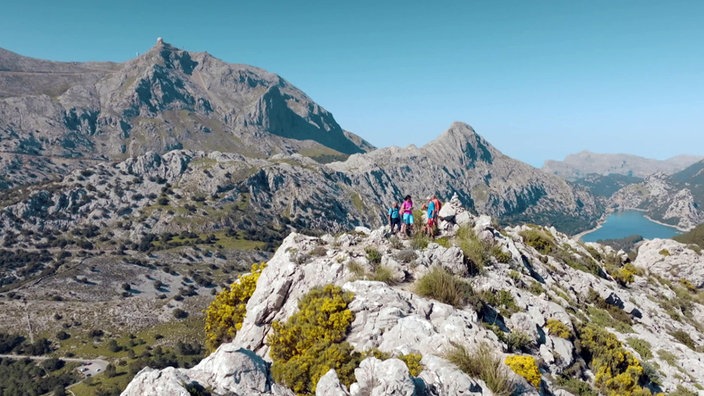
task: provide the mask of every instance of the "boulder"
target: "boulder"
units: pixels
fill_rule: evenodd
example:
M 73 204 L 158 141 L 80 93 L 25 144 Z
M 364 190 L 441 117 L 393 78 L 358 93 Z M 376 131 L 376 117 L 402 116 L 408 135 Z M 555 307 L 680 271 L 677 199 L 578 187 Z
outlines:
M 405 363 L 401 360 L 392 358 L 382 361 L 373 357 L 368 357 L 361 362 L 359 368 L 355 369 L 355 374 L 356 382 L 350 386 L 350 395 L 355 396 L 411 396 L 415 395 L 415 383 L 411 378 Z

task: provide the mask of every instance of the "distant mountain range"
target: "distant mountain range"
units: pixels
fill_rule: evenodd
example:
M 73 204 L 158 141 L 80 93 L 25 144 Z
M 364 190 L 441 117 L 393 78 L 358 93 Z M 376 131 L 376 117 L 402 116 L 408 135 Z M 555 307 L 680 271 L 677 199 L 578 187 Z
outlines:
M 562 161 L 547 160 L 541 169 L 548 173 L 557 175 L 571 181 L 586 177 L 591 174 L 606 176 L 611 175 L 620 175 L 641 178 L 660 172 L 670 174 L 677 172 L 703 159 L 704 156 L 682 155 L 663 160 L 656 160 L 628 154 L 601 154 L 588 151 L 583 151 L 576 154 L 569 155 Z

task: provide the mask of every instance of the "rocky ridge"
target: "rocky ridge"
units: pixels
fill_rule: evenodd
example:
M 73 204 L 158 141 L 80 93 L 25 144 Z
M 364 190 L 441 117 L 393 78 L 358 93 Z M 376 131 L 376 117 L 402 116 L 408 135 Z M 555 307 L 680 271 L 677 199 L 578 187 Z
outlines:
M 456 233 L 461 225 L 471 228 L 473 234 L 502 253 L 486 258 L 483 270 L 475 274 L 469 269 L 473 261 L 458 246 L 430 243 L 424 247 L 389 236 L 384 228 L 373 230 L 358 228 L 353 233 L 315 237 L 292 233 L 284 241 L 259 278 L 255 292 L 247 304 L 247 315 L 233 342 L 224 344 L 193 369 L 141 370 L 122 395 L 189 394 L 185 386 L 207 388 L 214 394 L 290 395 L 294 393 L 271 380 L 267 340 L 273 320 L 284 320 L 295 312 L 298 298 L 313 287 L 333 283 L 355 294 L 349 308 L 356 316 L 345 339 L 359 351 L 377 348 L 392 355 L 413 352 L 422 354 L 423 371 L 413 378 L 401 360 L 366 358 L 355 371 L 356 381 L 348 388 L 340 384 L 333 370 L 319 380 L 317 395 L 407 394 L 449 395 L 490 393 L 485 382 L 460 371 L 444 354 L 457 343 L 471 348 L 485 342 L 499 355 L 526 354 L 539 359 L 542 379 L 538 390 L 518 376 L 512 377 L 525 394 L 572 395 L 567 378 L 594 387 L 591 357 L 576 342 L 587 323 L 596 324 L 616 336 L 622 345 L 646 367 L 643 384 L 655 392 L 700 391 L 704 386 L 700 373 L 704 372 L 702 345 L 704 338 L 704 308 L 701 290 L 704 278 L 701 253 L 672 241 L 655 240 L 640 246 L 632 280 L 617 282 L 619 270 L 629 258 L 602 245 L 579 243 L 552 229 L 519 226 L 497 230 L 488 216 L 472 217 L 456 199 L 445 206 L 441 228 L 449 235 Z M 474 290 L 483 300 L 480 306 L 454 307 L 414 293 L 413 283 L 438 266 L 471 282 Z M 360 279 L 351 268 L 354 262 L 371 274 L 375 266 L 365 254 L 370 247 L 381 253 L 380 264 L 395 274 L 396 286 Z M 571 336 L 556 336 L 548 327 L 556 320 L 568 328 Z M 520 334 L 528 340 L 519 348 L 505 342 L 509 334 Z M 535 233 L 541 233 L 551 248 L 535 243 Z M 687 264 L 689 272 L 679 275 L 675 269 Z M 490 295 L 503 295 L 502 301 L 492 300 Z

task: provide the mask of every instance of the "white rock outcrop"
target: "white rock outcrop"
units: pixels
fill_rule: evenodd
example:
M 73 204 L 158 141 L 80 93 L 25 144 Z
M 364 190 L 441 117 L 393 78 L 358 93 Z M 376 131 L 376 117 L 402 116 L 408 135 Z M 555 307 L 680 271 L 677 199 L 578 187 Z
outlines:
M 517 375 L 514 380 L 524 394 L 568 394 L 552 381 L 567 370 L 580 370 L 582 378 L 595 378 L 574 342 L 580 326 L 610 318 L 602 324 L 622 342 L 623 346 L 659 374 L 657 391 L 670 392 L 681 386 L 691 390 L 704 384 L 704 354 L 683 344 L 682 334 L 687 334 L 694 346 L 704 343 L 701 325 L 704 321 L 704 308 L 694 296 L 684 305 L 671 305 L 678 292 L 657 279 L 680 280 L 679 274 L 700 288 L 702 255 L 674 241 L 651 240 L 642 245 L 635 266 L 644 269 L 627 288 L 616 283 L 596 257 L 624 257 L 597 244 L 583 245 L 552 229 L 541 229 L 553 239 L 554 254 L 541 254 L 523 241 L 523 234 L 532 230 L 526 226 L 495 230 L 489 217 L 469 219 L 482 243 L 501 248 L 503 263 L 490 256 L 480 274 L 470 277 L 462 250 L 431 243 L 424 249 L 412 250 L 409 241 L 393 242 L 382 229 L 359 231 L 334 237 L 327 235 L 319 238 L 293 233 L 287 237 L 261 274 L 255 291 L 249 301 L 242 328 L 231 343 L 224 345 L 192 369 L 142 370 L 125 391 L 124 396 L 163 393 L 182 394 L 185 386 L 201 386 L 220 394 L 287 395 L 291 392 L 271 380 L 267 340 L 273 321 L 284 321 L 296 311 L 299 298 L 314 287 L 334 283 L 355 295 L 348 307 L 355 315 L 345 340 L 358 352 L 378 350 L 393 357 L 411 353 L 421 354 L 422 372 L 413 378 L 401 359 L 381 360 L 368 356 L 355 371 L 355 381 L 348 387 L 342 384 L 332 369 L 319 380 L 316 395 L 478 395 L 491 393 L 484 381 L 464 373 L 446 359 L 447 352 L 459 344 L 471 350 L 486 343 L 501 360 L 509 354 L 529 354 L 541 360 L 542 388 L 535 389 Z M 414 293 L 414 283 L 436 265 L 470 281 L 477 301 L 464 307 L 455 307 Z M 363 266 L 369 274 L 376 266 L 366 258 L 371 246 L 381 254 L 381 263 L 404 277 L 392 278 L 398 285 L 362 279 L 349 268 L 352 263 Z M 636 337 L 650 346 L 649 355 L 641 357 L 631 344 Z M 562 323 L 571 336 L 551 334 L 550 321 Z M 681 320 L 672 320 L 677 311 Z M 652 279 L 648 272 L 659 275 Z

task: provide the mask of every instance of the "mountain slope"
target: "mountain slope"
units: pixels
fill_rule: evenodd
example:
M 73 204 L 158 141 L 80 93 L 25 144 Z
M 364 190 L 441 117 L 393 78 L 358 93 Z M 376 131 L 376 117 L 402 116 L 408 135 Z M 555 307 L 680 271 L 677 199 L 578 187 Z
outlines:
M 250 66 L 227 64 L 206 53 L 190 53 L 160 41 L 148 52 L 124 64 L 76 63 L 47 62 L 24 57 L 5 51 L 0 52 L 0 149 L 7 163 L 20 154 L 104 160 L 118 160 L 152 151 L 162 153 L 175 148 L 212 151 L 238 152 L 251 156 L 265 157 L 278 152 L 287 153 L 302 152 L 311 157 L 341 158 L 370 149 L 350 133 L 343 131 L 331 115 L 302 92 L 278 76 Z M 11 184 L 22 183 L 18 178 L 12 178 Z

